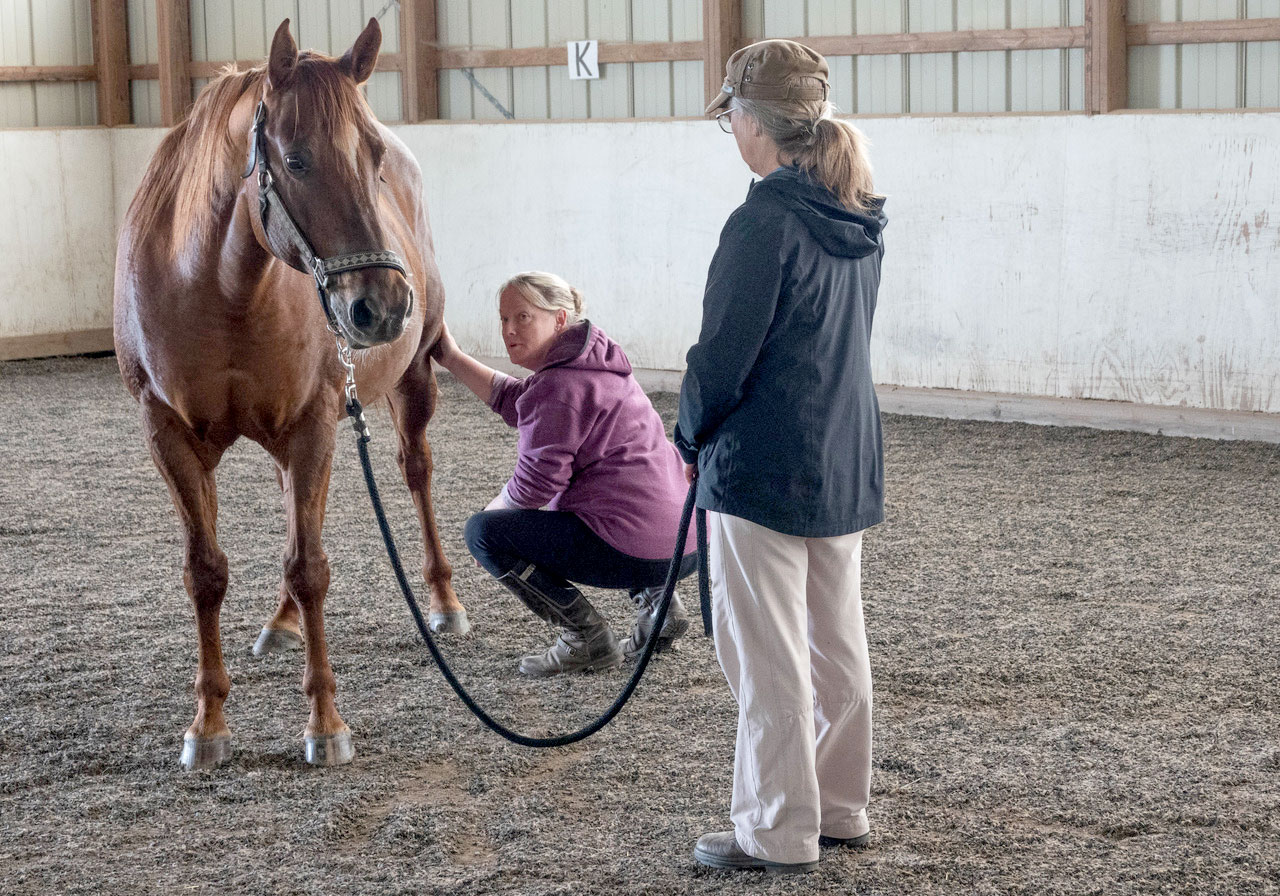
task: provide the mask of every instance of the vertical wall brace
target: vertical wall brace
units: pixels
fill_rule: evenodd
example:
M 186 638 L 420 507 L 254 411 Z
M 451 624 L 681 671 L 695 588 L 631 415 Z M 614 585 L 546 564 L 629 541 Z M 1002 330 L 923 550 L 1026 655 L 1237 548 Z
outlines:
M 719 92 L 724 79 L 725 66 L 728 59 L 740 46 L 742 41 L 742 0 L 703 0 L 704 82 L 704 104 Z
M 92 0 L 91 8 L 94 61 L 96 72 L 98 123 L 107 126 L 125 125 L 131 123 L 130 87 L 128 77 L 128 50 L 127 5 L 116 0 Z
M 156 0 L 161 114 L 163 126 L 170 127 L 182 121 L 193 101 L 193 94 L 190 70 L 192 50 L 189 15 L 189 0 Z
M 439 68 L 440 56 L 438 42 L 436 0 L 400 0 L 401 43 L 403 60 L 402 79 L 402 92 L 403 120 L 408 123 L 439 118 Z
M 1125 0 L 1086 0 L 1085 11 L 1086 42 L 1085 53 L 1085 82 L 1086 110 L 1088 114 L 1105 113 L 1126 108 L 1128 104 L 1127 42 L 1125 8 Z

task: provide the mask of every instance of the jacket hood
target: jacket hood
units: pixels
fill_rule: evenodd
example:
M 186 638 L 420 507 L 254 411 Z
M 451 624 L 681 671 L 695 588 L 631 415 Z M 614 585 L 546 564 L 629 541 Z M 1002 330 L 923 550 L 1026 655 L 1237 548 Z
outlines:
M 814 181 L 796 168 L 783 166 L 752 186 L 751 193 L 763 189 L 774 196 L 803 222 L 812 236 L 829 254 L 841 257 L 861 258 L 876 251 L 882 246 L 882 232 L 887 223 L 883 210 L 884 198 L 873 199 L 873 206 L 867 213 L 847 210 L 826 187 Z
M 570 326 L 558 335 L 548 351 L 547 358 L 540 370 L 557 367 L 605 372 L 626 376 L 632 372 L 632 367 L 621 346 L 611 340 L 600 330 L 585 319 Z

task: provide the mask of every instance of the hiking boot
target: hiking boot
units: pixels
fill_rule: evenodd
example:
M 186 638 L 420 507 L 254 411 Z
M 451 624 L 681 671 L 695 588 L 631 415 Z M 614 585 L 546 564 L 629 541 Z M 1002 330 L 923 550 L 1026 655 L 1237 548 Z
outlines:
M 631 592 L 630 597 L 637 610 L 636 619 L 629 636 L 622 644 L 621 648 L 626 661 L 633 661 L 642 652 L 653 627 L 665 590 L 664 585 L 640 589 Z M 654 651 L 659 652 L 673 646 L 673 642 L 689 629 L 689 619 L 678 594 L 674 592 Z
M 832 837 L 825 835 L 820 835 L 818 843 L 821 848 L 842 848 L 864 849 L 869 846 L 869 833 L 858 836 L 847 838 Z
M 621 665 L 623 657 L 616 641 L 606 624 L 586 635 L 567 629 L 561 632 L 554 645 L 542 654 L 528 656 L 522 659 L 519 665 L 519 673 L 531 678 L 545 678 L 564 673 L 601 671 L 615 668 Z
M 706 834 L 700 837 L 693 851 L 696 861 L 703 865 L 714 868 L 732 870 L 763 870 L 773 874 L 805 873 L 815 871 L 818 867 L 818 861 L 795 863 L 780 863 L 754 857 L 748 854 L 738 845 L 733 831 Z
M 607 623 L 579 590 L 571 584 L 527 563 L 503 575 L 498 580 L 541 618 L 564 629 L 557 640 L 544 654 L 528 656 L 521 660 L 519 671 L 528 677 L 543 678 L 567 672 L 584 672 L 615 668 L 622 663 L 622 652 Z

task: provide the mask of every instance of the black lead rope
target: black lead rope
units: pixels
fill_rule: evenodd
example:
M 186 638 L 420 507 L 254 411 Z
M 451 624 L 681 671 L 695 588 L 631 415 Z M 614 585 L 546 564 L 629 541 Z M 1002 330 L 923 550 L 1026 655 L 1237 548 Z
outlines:
M 265 100 L 258 102 L 249 139 L 249 156 L 243 178 L 247 178 L 256 168 L 259 175 L 259 213 L 269 242 L 271 208 L 278 208 L 294 250 L 310 269 L 327 322 L 336 339 L 340 361 L 346 372 L 346 411 L 353 421 L 365 481 L 394 573 L 419 631 L 446 680 L 468 708 L 491 729 L 511 742 L 530 747 L 564 746 L 585 739 L 605 726 L 619 713 L 636 688 L 654 652 L 672 599 L 695 500 L 695 489 L 691 487 L 680 521 L 676 551 L 667 575 L 664 594 L 650 634 L 632 676 L 611 707 L 601 717 L 577 731 L 556 737 L 534 738 L 511 731 L 486 713 L 463 688 L 446 662 L 432 636 L 405 575 L 378 492 L 367 449 L 370 436 L 355 389 L 355 369 L 351 351 L 328 301 L 328 278 L 332 274 L 372 267 L 391 267 L 408 276 L 404 262 L 390 250 L 371 250 L 327 258 L 320 257 L 287 209 L 271 175 L 266 140 L 267 110 Z M 702 595 L 704 627 L 710 632 L 707 597 Z M 699 559 L 700 583 L 703 579 L 703 553 Z M 307 272 L 307 267 L 286 261 L 291 266 Z M 699 519 L 699 543 L 705 541 Z
M 446 680 L 468 709 L 489 728 L 509 741 L 526 747 L 541 748 L 565 746 L 585 739 L 601 729 L 617 716 L 636 688 L 652 657 L 672 599 L 695 502 L 696 487 L 691 486 L 682 513 L 677 533 L 675 554 L 668 570 L 662 599 L 652 629 L 630 679 L 613 703 L 599 718 L 574 732 L 552 737 L 532 737 L 518 733 L 504 726 L 479 706 L 458 680 L 446 662 L 432 635 L 415 598 L 404 571 L 385 514 L 374 477 L 367 446 L 370 437 L 359 399 L 349 395 L 346 409 L 357 435 L 357 445 L 366 484 L 393 571 L 419 632 Z M 709 634 L 711 626 L 706 593 L 702 597 L 704 624 Z M 706 543 L 703 527 L 698 525 L 699 543 Z M 704 565 L 701 560 L 705 553 L 700 553 L 700 584 L 704 574 Z

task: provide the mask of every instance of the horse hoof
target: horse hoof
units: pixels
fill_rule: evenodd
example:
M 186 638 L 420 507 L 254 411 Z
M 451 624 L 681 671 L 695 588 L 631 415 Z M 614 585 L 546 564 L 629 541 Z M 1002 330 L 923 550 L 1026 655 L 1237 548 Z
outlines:
M 300 635 L 290 630 L 282 629 L 273 629 L 264 627 L 253 646 L 252 652 L 255 657 L 261 657 L 271 653 L 279 653 L 301 648 L 303 641 Z
M 208 738 L 201 738 L 188 733 L 184 738 L 184 744 L 180 757 L 180 764 L 188 770 L 213 769 L 231 757 L 232 751 L 230 734 L 226 734 Z
M 470 625 L 465 609 L 455 612 L 433 612 L 429 614 L 428 623 L 430 630 L 434 633 L 465 635 L 470 631 Z
M 345 764 L 353 760 L 355 753 L 349 730 L 329 735 L 305 735 L 304 740 L 306 762 L 312 765 L 329 767 Z

